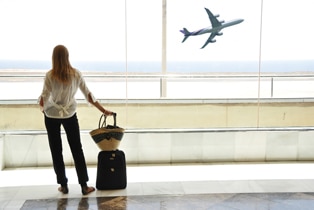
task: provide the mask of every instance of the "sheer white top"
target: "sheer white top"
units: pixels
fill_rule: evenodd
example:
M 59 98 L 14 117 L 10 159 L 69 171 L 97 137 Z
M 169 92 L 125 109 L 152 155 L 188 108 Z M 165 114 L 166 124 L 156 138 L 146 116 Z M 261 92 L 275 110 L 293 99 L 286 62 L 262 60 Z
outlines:
M 94 97 L 91 92 L 90 92 L 80 71 L 76 70 L 74 75 L 70 83 L 64 84 L 52 78 L 51 74 L 51 70 L 46 73 L 44 85 L 41 96 L 43 99 L 44 105 L 43 110 L 47 117 L 54 118 L 67 118 L 71 117 L 76 113 L 77 103 L 75 99 L 75 95 L 78 89 L 80 89 L 84 96 L 87 101 L 89 93 L 94 103 L 96 101 Z

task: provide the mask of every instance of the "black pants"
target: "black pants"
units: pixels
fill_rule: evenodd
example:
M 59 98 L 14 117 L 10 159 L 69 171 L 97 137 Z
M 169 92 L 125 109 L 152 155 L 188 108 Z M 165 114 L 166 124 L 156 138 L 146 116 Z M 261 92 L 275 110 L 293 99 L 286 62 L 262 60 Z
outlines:
M 62 151 L 61 124 L 66 132 L 67 138 L 74 161 L 78 179 L 79 184 L 84 185 L 88 181 L 88 177 L 86 163 L 82 147 L 80 136 L 80 131 L 78 121 L 76 114 L 70 118 L 64 119 L 60 119 L 50 118 L 45 115 L 45 125 L 47 130 L 49 143 L 50 148 L 53 162 L 54 170 L 56 174 L 57 178 L 57 183 L 62 185 L 66 185 L 68 180 L 66 176 L 65 167 Z

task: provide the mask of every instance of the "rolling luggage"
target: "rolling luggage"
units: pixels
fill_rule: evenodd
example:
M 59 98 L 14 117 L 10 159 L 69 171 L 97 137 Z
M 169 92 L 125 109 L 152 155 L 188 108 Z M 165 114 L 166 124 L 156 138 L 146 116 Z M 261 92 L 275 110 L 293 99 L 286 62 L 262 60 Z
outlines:
M 99 190 L 122 189 L 126 188 L 127 184 L 126 167 L 125 155 L 123 151 L 121 150 L 117 150 L 113 151 L 100 151 L 98 155 L 97 173 L 96 182 L 96 188 Z

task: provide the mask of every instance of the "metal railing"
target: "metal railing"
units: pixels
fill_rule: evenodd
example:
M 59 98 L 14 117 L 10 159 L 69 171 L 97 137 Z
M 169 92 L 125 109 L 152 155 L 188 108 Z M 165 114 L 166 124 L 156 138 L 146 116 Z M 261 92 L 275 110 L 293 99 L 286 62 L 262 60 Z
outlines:
M 283 131 L 287 132 L 292 131 L 290 132 L 297 131 L 314 131 L 314 127 L 310 126 L 304 127 L 306 126 L 300 126 L 296 127 L 233 127 L 229 128 L 225 127 L 221 128 L 198 128 L 200 129 L 195 128 L 187 129 L 188 128 L 172 129 L 161 128 L 159 129 L 125 129 L 124 133 L 135 133 L 139 134 L 154 133 L 209 133 L 232 132 L 246 132 L 250 131 L 254 132 L 261 131 Z M 18 136 L 23 135 L 29 135 L 33 136 L 40 135 L 45 135 L 47 134 L 46 130 L 10 130 L 6 131 L 0 131 L 0 136 L 9 135 L 7 136 L 14 135 Z M 90 130 L 84 130 L 84 129 L 80 131 L 80 133 L 85 135 L 89 135 Z M 65 134 L 65 133 L 62 129 L 61 134 Z
M 103 99 L 199 99 L 227 99 L 234 98 L 238 99 L 245 98 L 276 98 L 310 98 L 314 96 L 314 74 L 267 74 L 261 75 L 253 74 L 168 74 L 164 75 L 160 74 L 109 74 L 84 72 L 84 76 L 90 88 L 98 98 Z M 31 72 L 1 72 L 0 74 L 0 89 L 3 90 L 1 95 L 0 100 L 4 100 L 37 99 L 43 84 L 44 72 L 37 73 Z M 5 90 L 11 90 L 6 92 Z

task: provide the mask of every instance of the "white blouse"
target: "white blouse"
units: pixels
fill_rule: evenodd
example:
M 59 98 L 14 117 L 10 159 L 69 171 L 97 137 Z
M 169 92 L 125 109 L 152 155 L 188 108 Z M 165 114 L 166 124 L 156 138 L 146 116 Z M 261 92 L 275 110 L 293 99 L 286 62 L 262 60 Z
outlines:
M 75 70 L 75 74 L 71 80 L 70 84 L 64 84 L 52 78 L 52 72 L 51 70 L 46 73 L 44 85 L 41 96 L 39 96 L 43 98 L 44 105 L 43 110 L 47 117 L 54 118 L 70 118 L 76 113 L 77 103 L 75 99 L 75 95 L 79 87 L 85 98 L 88 102 L 88 96 L 90 93 L 93 102 L 96 102 L 95 98 L 89 90 L 80 71 Z

